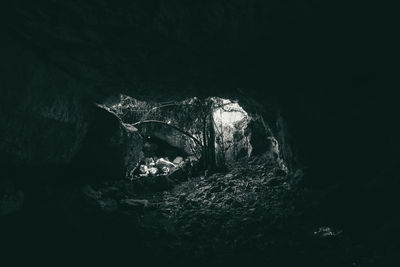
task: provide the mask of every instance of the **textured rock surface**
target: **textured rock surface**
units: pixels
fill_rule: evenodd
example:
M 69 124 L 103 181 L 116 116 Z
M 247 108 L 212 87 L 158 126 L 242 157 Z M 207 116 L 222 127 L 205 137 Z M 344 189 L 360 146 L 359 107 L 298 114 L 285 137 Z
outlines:
M 75 90 L 80 91 L 82 87 L 67 75 L 54 69 L 49 65 L 42 61 L 31 52 L 15 42 L 9 40 L 3 43 L 2 57 L 5 59 L 0 62 L 2 73 L 2 90 L 0 120 L 1 129 L 0 134 L 0 151 L 5 161 L 9 163 L 34 165 L 47 164 L 64 164 L 69 162 L 79 149 L 87 129 L 87 110 L 82 105 L 82 96 L 74 93 Z

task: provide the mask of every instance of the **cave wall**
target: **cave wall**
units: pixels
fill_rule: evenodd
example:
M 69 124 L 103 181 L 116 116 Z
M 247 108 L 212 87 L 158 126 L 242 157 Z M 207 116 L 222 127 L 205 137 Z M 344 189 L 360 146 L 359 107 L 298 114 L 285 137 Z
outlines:
M 142 150 L 143 144 L 142 137 L 136 128 L 130 125 L 121 122 L 119 118 L 105 109 L 97 105 L 92 105 L 93 113 L 89 128 L 87 134 L 80 147 L 79 151 L 72 161 L 71 166 L 75 173 L 83 182 L 88 181 L 93 181 L 119 179 L 125 178 L 137 165 L 143 156 Z
M 40 60 L 32 53 L 11 40 L 2 41 L 3 48 L 1 52 L 3 60 L 1 61 L 2 85 L 0 123 L 2 130 L 0 134 L 0 149 L 5 160 L 10 163 L 37 164 L 63 164 L 69 162 L 76 153 L 87 129 L 86 111 L 82 104 L 82 97 L 74 93 L 75 90 L 83 90 L 82 86 L 67 75 L 52 68 Z
M 392 242 L 384 236 L 398 233 L 398 221 L 399 215 L 396 207 L 399 200 L 399 182 L 400 174 L 399 170 L 400 158 L 397 152 L 399 147 L 399 128 L 395 123 L 397 115 L 396 98 L 386 89 L 375 90 L 379 85 L 369 79 L 369 84 L 365 85 L 362 89 L 344 92 L 340 91 L 326 95 L 308 95 L 294 94 L 282 99 L 283 114 L 298 157 L 305 169 L 304 182 L 319 194 L 318 200 L 319 206 L 317 213 L 323 220 L 333 223 L 358 237 L 367 239 L 374 243 L 379 239 L 383 247 L 396 246 L 396 242 Z
M 124 176 L 127 171 L 131 169 L 138 159 L 137 146 L 141 145 L 140 141 L 129 127 L 123 125 L 116 117 L 111 119 L 101 115 L 100 109 L 94 105 L 98 96 L 95 91 L 96 83 L 88 83 L 84 80 L 72 76 L 67 72 L 58 68 L 44 58 L 12 38 L 2 35 L 1 61 L 0 66 L 2 81 L 0 103 L 0 167 L 3 173 L 0 177 L 1 183 L 10 196 L 17 195 L 20 190 L 31 195 L 46 195 L 41 191 L 40 186 L 59 184 L 68 185 L 87 182 L 95 177 L 101 179 L 108 175 L 108 178 L 119 178 Z M 112 131 L 94 131 L 101 123 L 105 128 L 109 124 Z M 91 152 L 87 149 L 88 138 L 90 143 L 101 139 L 101 143 L 91 147 Z M 100 151 L 103 156 L 95 153 Z M 83 160 L 82 155 L 88 157 Z

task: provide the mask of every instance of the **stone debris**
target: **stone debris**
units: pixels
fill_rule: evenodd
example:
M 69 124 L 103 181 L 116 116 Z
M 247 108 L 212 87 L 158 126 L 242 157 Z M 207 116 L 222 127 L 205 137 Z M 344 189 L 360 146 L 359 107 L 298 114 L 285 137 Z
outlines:
M 158 169 L 156 167 L 152 167 L 148 169 L 149 173 L 152 175 L 156 175 L 158 173 Z

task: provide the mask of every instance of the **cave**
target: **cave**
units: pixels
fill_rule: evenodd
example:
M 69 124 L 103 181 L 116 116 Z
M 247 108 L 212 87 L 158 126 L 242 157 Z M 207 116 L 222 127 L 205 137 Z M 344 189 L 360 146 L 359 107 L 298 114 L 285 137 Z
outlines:
M 400 215 L 398 209 L 400 186 L 400 150 L 398 119 L 397 77 L 391 63 L 397 43 L 393 40 L 395 29 L 393 9 L 366 2 L 334 6 L 326 0 L 306 1 L 219 0 L 211 1 L 150 0 L 146 1 L 75 1 L 45 0 L 38 3 L 19 1 L 0 3 L 0 78 L 0 266 L 335 266 L 399 266 Z

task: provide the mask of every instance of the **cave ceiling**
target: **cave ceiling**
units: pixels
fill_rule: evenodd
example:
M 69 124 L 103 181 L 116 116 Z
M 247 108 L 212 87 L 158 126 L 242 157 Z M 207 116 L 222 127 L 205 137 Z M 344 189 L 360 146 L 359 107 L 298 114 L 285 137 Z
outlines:
M 174 86 L 184 87 L 190 95 L 210 95 L 217 87 L 222 93 L 241 86 L 256 87 L 262 84 L 263 88 L 289 87 L 304 82 L 317 84 L 331 74 L 325 69 L 332 65 L 325 62 L 335 58 L 335 55 L 321 54 L 327 49 L 329 32 L 327 1 L 312 2 L 251 0 L 247 1 L 124 1 L 69 1 L 47 0 L 40 3 L 17 1 L 3 5 L 2 14 L 7 35 L 20 45 L 30 50 L 42 61 L 85 84 L 104 92 L 116 91 L 143 95 L 148 94 L 148 84 L 167 95 Z M 204 88 L 210 88 L 208 93 Z

